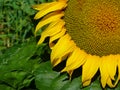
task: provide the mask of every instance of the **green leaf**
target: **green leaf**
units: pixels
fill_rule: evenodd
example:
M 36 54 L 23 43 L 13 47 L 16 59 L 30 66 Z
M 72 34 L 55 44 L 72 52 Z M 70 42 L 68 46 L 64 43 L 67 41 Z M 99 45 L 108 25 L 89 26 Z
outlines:
M 68 75 L 66 74 L 61 74 L 58 72 L 52 70 L 52 67 L 50 62 L 48 61 L 49 62 L 41 63 L 39 68 L 36 70 L 35 74 L 36 78 L 35 76 L 35 82 L 37 89 L 42 90 L 79 90 L 80 88 L 80 78 L 77 78 L 71 81 L 68 79 Z
M 49 89 L 50 90 L 50 86 L 52 82 L 54 79 L 55 78 L 60 74 L 52 70 L 52 66 L 51 66 L 50 62 L 44 62 L 46 63 L 41 63 L 40 67 L 36 70 L 35 75 L 35 79 L 36 87 L 40 90 L 48 90 Z
M 2 67 L 7 67 L 5 68 L 4 69 L 8 69 L 6 68 L 9 67 L 9 70 L 3 70 L 3 72 L 8 71 L 6 72 L 13 70 L 15 70 L 19 67 L 17 66 L 21 66 L 22 65 L 23 67 L 23 63 L 27 62 L 27 60 L 31 58 L 31 57 L 35 52 L 37 48 L 35 42 L 31 43 L 30 42 L 28 43 L 22 43 L 24 44 L 14 46 L 8 49 L 4 54 L 4 56 L 3 54 L 0 58 L 0 69 L 2 69 L 4 68 Z
M 68 78 L 66 74 L 62 74 L 64 75 L 60 75 L 53 80 L 51 84 L 51 88 L 50 86 L 51 89 L 49 90 L 65 90 L 61 88 L 69 82 Z
M 60 89 L 62 90 L 80 90 L 80 87 L 82 83 L 81 82 L 80 77 L 74 79 L 73 80 L 66 84 Z
M 8 86 L 4 85 L 0 85 L 0 90 L 16 90 Z
M 0 58 L 0 84 L 4 84 L 13 88 L 14 89 L 20 90 L 21 88 L 26 87 L 29 85 L 34 78 L 33 71 L 34 73 L 34 71 L 38 66 L 38 59 L 31 59 L 32 55 L 33 56 L 37 49 L 36 44 L 35 42 L 31 40 L 31 42 L 27 42 L 20 45 L 16 45 L 10 48 L 6 51 L 2 55 Z
M 93 81 L 91 83 L 89 86 L 85 87 L 82 86 L 82 82 L 81 78 L 82 76 L 75 78 L 71 81 L 69 80 L 67 75 L 65 74 L 61 74 L 58 72 L 52 70 L 52 66 L 50 62 L 49 61 L 47 62 L 41 63 L 39 67 L 35 72 L 35 83 L 38 90 L 102 90 L 103 88 L 101 86 L 99 78 L 101 77 L 99 77 Z M 106 86 L 105 90 L 120 90 L 120 85 L 119 83 L 117 87 L 112 89 L 107 87 Z
M 34 78 L 31 73 L 29 73 L 21 71 L 17 72 L 19 71 L 15 71 L 13 72 L 5 73 L 2 78 L 2 80 L 3 78 L 2 83 L 5 83 L 15 89 L 19 89 L 18 90 L 24 87 L 24 86 L 28 86 L 30 83 Z M 25 83 L 23 82 L 28 81 L 30 82 Z

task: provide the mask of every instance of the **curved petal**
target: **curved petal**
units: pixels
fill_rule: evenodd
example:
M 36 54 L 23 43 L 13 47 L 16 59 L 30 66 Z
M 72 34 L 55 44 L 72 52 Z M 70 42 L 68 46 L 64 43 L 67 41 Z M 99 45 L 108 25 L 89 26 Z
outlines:
M 112 82 L 110 76 L 107 81 L 107 83 L 112 89 L 114 86 Z
M 110 55 L 108 58 L 108 59 L 110 63 L 107 64 L 108 68 L 108 71 L 111 79 L 114 80 L 115 80 L 114 75 L 115 77 L 117 66 L 117 56 L 115 55 Z
M 58 39 L 64 35 L 66 31 L 66 29 L 64 28 L 62 28 L 61 32 L 60 32 L 55 35 L 50 37 L 49 44 L 50 48 L 52 49 L 52 48 L 55 44 L 52 42 Z
M 63 58 L 66 55 L 70 53 L 74 50 L 75 47 L 76 47 L 75 43 L 71 39 L 71 37 L 68 34 L 65 35 L 59 39 L 55 46 L 52 48 L 52 52 L 51 52 L 51 61 L 54 67 L 55 66 L 60 63 L 63 59 L 59 60 L 60 58 Z M 59 61 L 58 60 L 59 60 Z
M 114 55 L 105 56 L 101 58 L 100 73 L 101 73 L 101 83 L 102 83 L 103 88 L 106 86 L 107 83 L 110 85 L 110 87 L 112 87 L 112 85 L 110 83 L 111 78 L 112 80 L 115 80 L 114 77 L 116 73 L 116 68 L 117 68 L 117 58 L 116 59 Z M 109 79 L 110 79 L 110 80 Z M 109 81 L 108 81 L 109 80 Z M 108 82 L 109 82 L 109 83 Z
M 66 71 L 70 71 L 76 69 L 82 65 L 84 65 L 82 64 L 86 61 L 85 57 L 88 55 L 83 51 L 81 50 L 77 47 L 76 47 L 72 54 L 71 54 L 67 60 L 66 65 L 66 66 L 62 71 L 62 72 Z
M 86 57 L 86 61 L 83 66 L 82 73 L 82 78 L 83 86 L 86 86 L 90 84 L 91 80 L 98 70 L 100 62 L 100 57 L 96 56 L 89 55 Z
M 64 17 L 64 13 L 59 11 L 60 12 L 56 11 L 58 12 L 54 12 L 49 14 L 40 21 L 37 25 L 35 31 L 35 35 L 37 31 L 45 25 L 49 24 L 49 23 L 59 20 L 63 15 Z
M 117 64 L 118 68 L 118 77 L 115 83 L 115 87 L 117 85 L 120 79 L 120 55 L 117 55 L 118 58 L 117 61 L 118 66 Z
M 33 6 L 37 9 L 41 8 L 40 9 L 42 10 L 40 11 L 35 15 L 34 19 L 38 19 L 53 11 L 61 10 L 62 9 L 66 7 L 66 3 L 64 2 L 53 2 L 47 5 L 46 4 L 44 5 L 40 4 L 43 6 Z M 44 6 L 44 8 L 41 7 Z
M 42 10 L 50 6 L 55 4 L 55 2 L 50 2 L 52 3 L 45 3 L 34 5 L 31 7 L 33 8 L 40 11 L 41 10 Z
M 40 44 L 44 41 L 46 37 L 55 35 L 56 34 L 60 32 L 65 24 L 65 22 L 64 21 L 60 19 L 61 20 L 56 21 L 52 23 L 42 32 L 40 40 L 39 39 L 38 44 Z
M 109 77 L 109 75 L 106 67 L 106 63 L 104 58 L 102 58 L 100 67 L 101 79 L 102 87 L 104 88 L 106 86 L 107 80 Z
M 120 55 L 118 55 L 118 76 L 120 80 Z

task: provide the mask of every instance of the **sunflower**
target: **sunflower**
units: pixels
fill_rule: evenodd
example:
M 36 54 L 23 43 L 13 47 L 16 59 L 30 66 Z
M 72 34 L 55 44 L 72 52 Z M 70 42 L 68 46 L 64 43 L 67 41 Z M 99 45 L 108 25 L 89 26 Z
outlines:
M 95 75 L 99 70 L 100 74 L 100 78 L 101 84 L 104 89 L 107 84 L 110 87 L 115 87 L 120 79 L 120 1 L 118 0 L 54 0 L 54 1 L 47 3 L 43 3 L 38 5 L 34 5 L 33 8 L 39 11 L 37 13 L 34 18 L 35 19 L 40 19 L 40 21 L 37 25 L 35 31 L 35 35 L 43 26 L 47 27 L 42 31 L 41 36 L 38 42 L 38 45 L 42 43 L 47 38 L 45 37 L 49 37 L 49 45 L 51 49 L 51 62 L 54 68 L 56 66 L 63 61 L 66 60 L 66 65 L 63 70 L 60 71 L 63 72 L 67 72 L 70 76 L 71 77 L 73 73 L 74 70 L 80 67 L 82 67 L 82 80 L 83 86 L 88 86 Z

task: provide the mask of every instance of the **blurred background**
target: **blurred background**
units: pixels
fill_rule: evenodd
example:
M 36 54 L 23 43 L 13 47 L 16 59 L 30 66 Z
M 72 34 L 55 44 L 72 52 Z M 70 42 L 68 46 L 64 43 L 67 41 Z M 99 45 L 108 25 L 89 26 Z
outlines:
M 7 49 L 5 48 L 10 47 L 14 45 L 15 44 L 21 43 L 23 42 L 31 36 L 33 36 L 34 29 L 35 27 L 35 23 L 33 19 L 34 15 L 36 11 L 32 9 L 32 5 L 38 4 L 46 2 L 49 2 L 53 0 L 0 0 L 0 50 Z

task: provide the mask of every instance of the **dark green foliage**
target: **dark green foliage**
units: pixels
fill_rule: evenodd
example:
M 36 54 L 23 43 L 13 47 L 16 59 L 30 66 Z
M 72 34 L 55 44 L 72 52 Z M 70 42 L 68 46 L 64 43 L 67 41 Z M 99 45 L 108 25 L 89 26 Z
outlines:
M 34 43 L 30 43 L 30 42 L 28 43 L 22 43 L 24 44 L 14 46 L 10 48 L 6 51 L 4 53 L 1 57 L 0 55 L 0 84 L 2 85 L 6 85 L 6 87 L 10 87 L 16 90 L 19 90 L 24 87 L 29 85 L 32 80 L 34 79 L 33 74 L 33 73 L 35 69 L 36 67 L 37 69 L 38 59 L 31 59 L 31 58 L 37 49 L 35 41 Z
M 31 36 L 33 36 L 33 34 L 35 26 L 33 22 L 34 21 L 33 19 L 35 12 L 36 11 L 32 9 L 32 5 L 33 5 L 43 2 L 42 0 L 0 0 L 0 49 L 4 49 L 4 48 L 12 46 L 12 45 L 24 42 L 25 40 Z
M 29 40 L 21 44 L 16 45 L 4 51 L 4 54 L 0 56 L 0 89 L 9 90 L 102 90 L 102 89 L 100 85 L 99 79 L 98 79 L 91 83 L 91 85 L 87 87 L 82 88 L 81 77 L 82 76 L 72 79 L 74 80 L 70 81 L 68 75 L 65 73 L 60 74 L 60 72 L 57 72 L 52 70 L 52 66 L 49 60 L 43 61 L 43 56 L 41 56 L 50 50 L 44 52 L 45 47 L 46 49 L 48 48 L 46 44 L 41 44 L 40 46 L 36 46 L 35 38 L 32 39 L 29 39 Z M 106 88 L 106 90 L 118 90 L 120 89 L 119 86 L 114 89 Z

